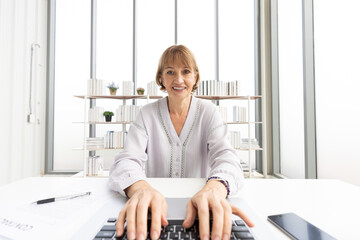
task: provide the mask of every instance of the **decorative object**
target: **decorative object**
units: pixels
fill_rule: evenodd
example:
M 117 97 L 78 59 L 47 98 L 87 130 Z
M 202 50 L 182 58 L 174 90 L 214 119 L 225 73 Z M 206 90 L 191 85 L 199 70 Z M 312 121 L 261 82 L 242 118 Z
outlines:
M 113 82 L 111 82 L 111 83 L 107 85 L 108 90 L 109 88 L 110 94 L 111 95 L 116 95 L 117 90 L 119 87 L 118 85 Z
M 143 89 L 145 88 L 140 87 L 136 89 L 138 95 L 144 95 L 145 90 Z
M 105 118 L 106 122 L 111 122 L 112 116 L 115 114 L 113 112 L 109 111 L 105 111 L 103 114 L 103 115 Z

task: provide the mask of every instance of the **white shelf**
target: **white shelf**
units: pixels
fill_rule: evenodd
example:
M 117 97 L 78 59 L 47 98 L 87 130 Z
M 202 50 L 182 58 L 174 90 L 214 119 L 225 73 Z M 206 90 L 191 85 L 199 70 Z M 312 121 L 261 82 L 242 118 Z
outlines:
M 79 124 L 130 124 L 133 122 L 126 121 L 124 122 L 85 122 L 87 123 L 83 122 L 74 122 L 72 123 Z M 237 121 L 239 122 L 225 122 L 228 124 L 262 124 L 262 122 L 243 122 Z
M 97 99 L 148 99 L 146 98 L 153 99 L 160 99 L 164 97 L 165 96 L 158 96 L 138 95 L 125 95 L 127 96 L 121 95 L 98 95 L 94 96 L 94 95 L 89 96 L 79 95 L 75 95 L 74 97 L 80 98 Z M 193 95 L 196 97 L 201 99 L 214 100 L 232 100 L 230 99 L 237 100 L 252 100 L 259 99 L 263 96 L 217 96 L 213 96 Z
M 130 124 L 133 122 L 126 121 L 124 122 L 74 122 L 72 123 L 79 124 Z
M 121 95 L 99 95 L 95 96 L 91 95 L 87 96 L 81 95 L 75 95 L 74 97 L 80 98 L 84 99 L 85 97 L 89 99 L 120 99 L 124 100 L 131 99 L 148 99 L 146 98 L 153 99 L 160 99 L 164 97 L 162 96 L 157 96 L 139 95 L 125 95 L 127 96 Z
M 251 149 L 250 148 L 235 148 L 236 150 L 245 151 L 249 151 Z M 253 150 L 261 151 L 264 149 L 259 147 L 253 147 L 255 148 L 251 148 L 252 151 Z
M 244 122 L 239 121 L 235 122 L 227 122 L 227 124 L 262 124 L 262 122 Z
M 90 176 L 85 176 L 89 178 L 94 178 L 99 177 L 97 178 L 105 177 L 105 178 L 109 177 L 109 170 L 103 170 L 101 174 Z M 81 171 L 76 174 L 71 177 L 84 177 L 84 173 L 85 172 Z
M 73 148 L 73 150 L 78 151 L 84 151 L 82 150 L 89 151 L 101 151 L 99 150 L 103 151 L 116 150 L 120 150 L 124 148 L 85 148 L 87 149 L 81 148 Z
M 81 148 L 73 148 L 73 150 L 82 150 L 93 151 L 106 150 L 104 151 L 109 150 L 119 150 L 124 148 L 85 148 L 87 149 Z M 250 148 L 234 148 L 237 150 L 243 151 L 247 151 L 250 150 Z M 254 147 L 253 149 L 252 147 L 251 150 L 255 150 L 259 151 L 263 150 L 262 148 L 258 147 Z
M 195 97 L 203 99 L 212 100 L 232 100 L 230 99 L 237 100 L 252 100 L 259 99 L 263 96 L 258 95 L 260 96 L 211 96 L 195 95 Z

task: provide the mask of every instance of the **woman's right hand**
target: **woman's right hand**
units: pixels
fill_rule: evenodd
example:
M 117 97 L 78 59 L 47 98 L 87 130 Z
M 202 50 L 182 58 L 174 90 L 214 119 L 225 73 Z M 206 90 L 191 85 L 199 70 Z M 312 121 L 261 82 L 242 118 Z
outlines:
M 160 236 L 161 226 L 166 226 L 168 223 L 166 218 L 167 214 L 167 204 L 163 195 L 153 188 L 145 181 L 141 180 L 128 187 L 125 191 L 129 199 L 121 211 L 120 211 L 116 225 L 116 232 L 117 236 L 122 236 L 124 232 L 124 224 L 126 218 L 127 228 L 127 238 L 131 240 L 133 239 L 142 240 L 146 239 L 147 233 L 148 211 L 151 210 L 151 220 L 150 239 L 158 239 Z

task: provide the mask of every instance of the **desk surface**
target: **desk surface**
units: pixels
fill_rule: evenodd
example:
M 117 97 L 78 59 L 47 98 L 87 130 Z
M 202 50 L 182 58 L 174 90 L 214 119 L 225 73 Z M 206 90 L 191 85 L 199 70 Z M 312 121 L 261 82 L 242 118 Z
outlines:
M 294 212 L 318 227 L 339 239 L 360 239 L 359 223 L 358 216 L 360 216 L 360 187 L 336 180 L 317 180 L 261 179 L 245 179 L 244 188 L 236 195 L 244 200 L 260 218 L 266 221 L 268 215 L 290 212 Z M 66 227 L 67 231 L 58 234 L 59 239 L 66 239 L 85 221 L 110 200 L 123 201 L 118 194 L 106 188 L 107 178 L 43 177 L 25 179 L 0 187 L 0 221 L 6 217 L 1 215 L 10 209 L 23 208 L 23 206 L 36 200 L 67 192 L 79 192 L 92 191 L 93 200 L 84 204 L 91 205 L 92 211 L 77 209 L 77 213 L 80 217 L 76 220 L 76 224 L 69 222 L 61 227 Z M 147 180 L 166 197 L 191 197 L 204 185 L 205 179 L 168 179 L 154 178 Z M 265 222 L 279 239 L 287 239 L 287 237 L 269 223 Z M 87 201 L 83 199 L 78 201 Z

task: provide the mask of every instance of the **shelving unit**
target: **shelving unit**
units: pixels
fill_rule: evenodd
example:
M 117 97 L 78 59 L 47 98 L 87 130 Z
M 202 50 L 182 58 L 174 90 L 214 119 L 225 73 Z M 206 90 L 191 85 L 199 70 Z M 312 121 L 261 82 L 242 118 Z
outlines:
M 249 143 L 248 147 L 244 148 L 235 148 L 236 150 L 243 151 L 248 151 L 248 160 L 247 164 L 248 170 L 248 177 L 253 177 L 254 173 L 251 167 L 251 159 L 252 151 L 264 151 L 264 147 L 252 147 L 251 142 L 251 125 L 254 124 L 263 124 L 263 122 L 251 122 L 250 119 L 250 113 L 251 115 L 250 109 L 251 109 L 250 105 L 250 101 L 260 99 L 263 97 L 259 95 L 255 96 L 204 96 L 198 95 L 197 98 L 205 99 L 214 101 L 217 100 L 243 100 L 247 101 L 247 111 L 248 121 L 244 122 L 227 122 L 227 124 L 241 124 L 248 125 L 247 130 L 248 128 L 248 143 Z
M 123 105 L 126 105 L 126 100 L 139 99 L 146 99 L 148 104 L 150 99 L 159 99 L 163 97 L 163 96 L 138 95 L 75 95 L 76 98 L 84 99 L 85 102 L 84 107 L 84 122 L 73 122 L 76 124 L 83 124 L 84 130 L 83 147 L 77 148 L 73 148 L 73 150 L 78 151 L 83 151 L 83 170 L 84 168 L 83 175 L 85 178 L 86 174 L 86 170 L 89 152 L 102 151 L 110 151 L 119 150 L 123 148 L 104 148 L 94 147 L 96 148 L 87 147 L 86 138 L 87 127 L 91 125 L 122 125 L 122 131 L 126 130 L 126 125 L 132 124 L 130 121 L 112 122 L 88 122 L 88 116 L 87 112 L 89 109 L 87 102 L 87 100 L 98 99 L 113 99 L 122 100 Z
M 79 150 L 84 151 L 84 176 L 86 173 L 87 156 L 86 152 L 93 151 L 104 151 L 119 150 L 123 148 L 90 148 L 86 146 L 86 127 L 92 124 L 107 125 L 111 124 L 114 125 L 122 125 L 122 129 L 126 131 L 126 125 L 131 124 L 129 121 L 123 122 L 87 122 L 87 110 L 88 110 L 86 102 L 91 99 L 112 99 L 123 100 L 123 105 L 126 105 L 126 100 L 139 99 L 148 99 L 147 103 L 151 99 L 159 99 L 164 96 L 135 95 L 129 95 L 125 96 L 119 95 L 101 95 L 93 96 L 81 95 L 77 95 L 73 97 L 84 99 L 85 101 L 85 111 L 84 122 L 73 122 L 85 125 L 84 126 L 84 138 L 83 147 L 79 148 L 75 148 L 74 150 Z M 249 171 L 247 175 L 252 178 L 253 172 L 251 166 L 251 159 L 252 151 L 264 151 L 264 146 L 260 147 L 251 147 L 251 134 L 250 130 L 252 124 L 264 124 L 260 121 L 254 122 L 249 121 L 250 119 L 250 101 L 260 99 L 263 97 L 261 96 L 206 96 L 196 95 L 195 97 L 202 99 L 211 100 L 240 100 L 247 101 L 247 109 L 248 121 L 244 122 L 227 122 L 227 124 L 233 125 L 238 124 L 247 125 L 248 133 L 248 140 L 249 146 L 244 148 L 236 148 L 236 150 L 243 151 L 248 151 L 248 161 L 247 163 Z M 259 143 L 261 146 L 262 143 Z
M 85 99 L 119 99 L 123 100 L 138 99 L 159 99 L 163 97 L 164 96 L 159 96 L 141 95 L 129 95 L 125 96 L 119 95 L 104 95 L 92 96 L 78 95 L 73 96 L 75 97 Z

